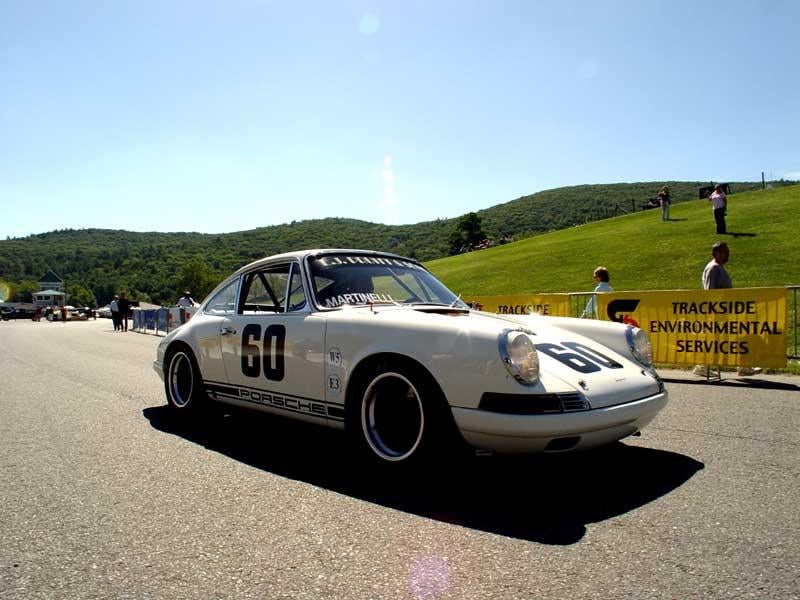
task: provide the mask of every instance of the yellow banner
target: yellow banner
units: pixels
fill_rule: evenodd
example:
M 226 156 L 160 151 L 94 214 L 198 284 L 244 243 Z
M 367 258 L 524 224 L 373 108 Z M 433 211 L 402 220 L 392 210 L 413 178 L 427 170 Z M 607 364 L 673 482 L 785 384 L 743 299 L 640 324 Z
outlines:
M 480 296 L 471 296 L 463 299 L 478 310 L 500 314 L 514 314 L 518 315 L 537 314 L 552 316 L 570 316 L 570 298 L 568 294 L 526 294 L 522 295 Z
M 737 366 L 785 367 L 787 363 L 787 288 L 741 288 L 743 289 L 618 292 L 597 294 L 598 315 L 603 319 L 634 324 L 646 331 L 653 346 L 655 362 L 668 363 Z

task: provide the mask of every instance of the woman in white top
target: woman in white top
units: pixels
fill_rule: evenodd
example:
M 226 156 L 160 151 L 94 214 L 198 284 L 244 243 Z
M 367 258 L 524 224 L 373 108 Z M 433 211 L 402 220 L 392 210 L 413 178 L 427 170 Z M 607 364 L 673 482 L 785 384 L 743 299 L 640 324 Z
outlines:
M 609 283 L 610 278 L 607 268 L 600 266 L 593 271 L 593 278 L 597 284 L 593 295 L 592 295 L 583 312 L 582 318 L 597 318 L 595 297 L 595 293 L 612 292 L 613 290 Z

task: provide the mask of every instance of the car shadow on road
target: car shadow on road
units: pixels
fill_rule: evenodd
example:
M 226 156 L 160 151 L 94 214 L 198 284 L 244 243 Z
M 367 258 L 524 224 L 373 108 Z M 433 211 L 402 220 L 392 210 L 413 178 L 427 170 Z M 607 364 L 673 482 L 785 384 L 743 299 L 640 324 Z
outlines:
M 143 413 L 154 429 L 178 436 L 266 472 L 310 484 L 359 499 L 428 518 L 496 534 L 553 545 L 573 544 L 584 538 L 587 524 L 609 519 L 645 505 L 681 486 L 705 465 L 681 454 L 618 443 L 597 451 L 578 454 L 516 457 L 487 456 L 465 457 L 447 464 L 445 468 L 409 469 L 399 473 L 371 467 L 349 450 L 344 433 L 266 415 L 246 413 L 215 414 L 203 420 L 189 423 L 179 420 L 164 406 L 144 409 Z

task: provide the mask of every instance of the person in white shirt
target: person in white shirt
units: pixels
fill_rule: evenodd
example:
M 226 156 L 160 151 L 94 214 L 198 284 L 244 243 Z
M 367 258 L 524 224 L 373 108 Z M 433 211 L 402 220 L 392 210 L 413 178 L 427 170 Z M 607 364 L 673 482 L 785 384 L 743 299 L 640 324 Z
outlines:
M 191 293 L 187 290 L 181 298 L 177 301 L 177 306 L 183 308 L 191 307 L 195 306 L 195 301 L 191 297 Z
M 712 209 L 716 225 L 716 234 L 726 234 L 726 223 L 725 221 L 727 205 L 727 197 L 723 189 L 721 184 L 717 184 L 714 191 L 710 194 L 708 199 L 712 206 Z
M 597 318 L 596 309 L 595 294 L 609 292 L 613 292 L 613 288 L 609 284 L 610 278 L 608 270 L 604 267 L 600 266 L 595 269 L 593 273 L 593 277 L 597 285 L 594 291 L 582 314 L 582 318 Z
M 195 301 L 192 299 L 190 291 L 186 290 L 183 296 L 178 300 L 177 305 L 180 309 L 179 319 L 181 324 L 183 324 L 187 321 L 186 314 L 186 308 L 190 308 L 195 306 Z

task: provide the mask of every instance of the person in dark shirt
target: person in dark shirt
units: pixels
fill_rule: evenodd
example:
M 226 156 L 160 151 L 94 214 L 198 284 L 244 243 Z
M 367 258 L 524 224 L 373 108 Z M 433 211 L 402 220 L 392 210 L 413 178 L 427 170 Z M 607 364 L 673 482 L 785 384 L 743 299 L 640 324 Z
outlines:
M 119 311 L 120 327 L 120 331 L 128 331 L 128 315 L 130 307 L 130 301 L 126 298 L 126 294 L 122 292 L 117 302 Z
M 730 250 L 725 242 L 716 242 L 712 247 L 712 259 L 705 267 L 702 274 L 702 282 L 703 288 L 707 290 L 722 289 L 728 289 L 732 288 L 732 280 L 723 266 L 728 263 L 730 256 Z M 742 376 L 748 376 L 760 374 L 763 370 L 759 367 L 739 366 L 737 369 L 737 375 Z M 708 378 L 711 372 L 709 367 L 705 365 L 697 365 L 693 370 L 694 374 Z M 718 373 L 720 367 L 716 367 Z
M 671 200 L 668 186 L 664 185 L 658 193 L 658 196 L 661 209 L 661 213 L 662 221 L 669 221 L 669 209 Z

